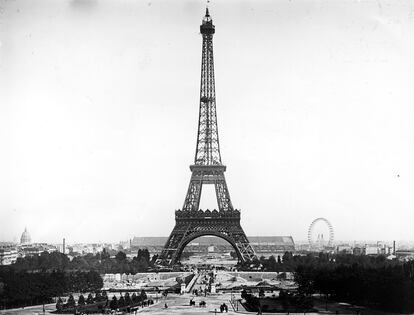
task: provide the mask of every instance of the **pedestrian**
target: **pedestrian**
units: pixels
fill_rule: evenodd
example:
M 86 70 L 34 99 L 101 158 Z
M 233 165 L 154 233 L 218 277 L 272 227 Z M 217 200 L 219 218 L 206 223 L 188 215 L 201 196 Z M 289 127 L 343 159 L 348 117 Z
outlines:
M 167 303 L 165 303 L 164 308 L 167 309 L 168 307 Z

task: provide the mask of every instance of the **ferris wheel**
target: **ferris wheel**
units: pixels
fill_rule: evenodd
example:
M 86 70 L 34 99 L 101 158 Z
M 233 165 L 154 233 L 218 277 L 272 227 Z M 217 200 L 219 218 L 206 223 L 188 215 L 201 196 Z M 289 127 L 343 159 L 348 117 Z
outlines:
M 308 233 L 308 240 L 310 245 L 312 246 L 323 245 L 327 246 L 331 246 L 333 245 L 334 237 L 334 232 L 333 228 L 331 224 L 326 218 L 321 217 L 312 221 L 311 225 L 309 226 Z M 326 230 L 329 235 L 329 238 L 326 244 L 324 241 L 323 238 L 323 233 L 317 233 L 315 229 L 316 229 L 317 226 L 322 227 Z

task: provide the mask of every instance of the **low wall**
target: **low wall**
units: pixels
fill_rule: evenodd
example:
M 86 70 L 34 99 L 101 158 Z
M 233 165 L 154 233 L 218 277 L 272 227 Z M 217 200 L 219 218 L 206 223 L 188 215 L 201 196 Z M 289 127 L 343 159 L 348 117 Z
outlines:
M 251 271 L 253 272 L 247 271 L 241 271 L 237 272 L 226 272 L 229 274 L 233 276 L 240 277 L 247 280 L 252 281 L 266 279 L 276 279 L 278 275 L 279 275 L 283 272 L 261 272 Z M 293 273 L 291 272 L 285 272 L 286 274 L 286 279 L 293 279 Z

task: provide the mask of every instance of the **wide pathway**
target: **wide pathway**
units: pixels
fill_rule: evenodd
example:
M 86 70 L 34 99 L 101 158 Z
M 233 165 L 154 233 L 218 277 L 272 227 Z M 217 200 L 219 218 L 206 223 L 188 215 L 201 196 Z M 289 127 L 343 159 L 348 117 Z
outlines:
M 174 295 L 170 294 L 172 295 L 168 295 L 166 299 L 163 298 L 158 304 L 152 307 L 140 310 L 139 314 L 140 313 L 148 313 L 156 315 L 162 314 L 166 315 L 167 314 L 214 314 L 215 312 L 220 315 L 220 305 L 224 303 L 228 306 L 228 314 L 238 314 L 234 312 L 229 302 L 231 294 L 218 294 L 203 296 L 195 297 L 191 294 L 178 295 Z M 206 307 L 199 307 L 199 301 L 206 301 Z M 196 304 L 195 306 L 189 306 L 190 299 L 194 300 Z M 165 308 L 165 304 L 167 304 L 168 308 Z
M 23 315 L 32 315 L 37 314 L 35 315 L 41 314 L 43 315 L 43 305 L 35 305 L 37 306 L 32 306 L 23 308 L 19 308 L 7 310 L 0 310 L 0 314 L 5 314 L 16 315 L 20 314 Z M 46 304 L 45 307 L 45 314 L 51 314 L 49 313 L 56 310 L 56 304 L 54 303 L 52 304 Z

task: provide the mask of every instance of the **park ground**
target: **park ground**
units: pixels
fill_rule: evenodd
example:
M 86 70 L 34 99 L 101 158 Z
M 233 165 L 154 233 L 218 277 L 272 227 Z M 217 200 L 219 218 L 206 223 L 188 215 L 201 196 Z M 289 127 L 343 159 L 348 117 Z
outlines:
M 231 297 L 231 293 L 224 293 L 210 294 L 206 296 L 195 297 L 191 294 L 187 293 L 182 295 L 174 294 L 170 294 L 165 298 L 159 299 L 157 304 L 139 310 L 138 314 L 164 315 L 173 314 L 179 315 L 202 314 L 220 314 L 220 305 L 224 303 L 230 308 L 227 314 L 257 314 L 255 313 L 244 311 L 240 305 L 238 310 L 233 308 L 230 303 Z M 307 313 L 310 314 L 336 314 L 336 310 L 340 314 L 357 314 L 354 308 L 336 303 L 328 303 L 327 305 L 322 301 L 315 301 L 315 308 L 319 311 L 316 313 Z M 43 305 L 24 308 L 0 311 L 0 314 L 8 314 L 12 315 L 23 314 L 21 315 L 43 314 Z M 368 310 L 359 311 L 359 314 L 370 315 L 379 315 L 392 314 L 388 313 Z M 45 306 L 45 314 L 49 314 L 56 309 L 54 304 L 49 304 Z M 199 301 L 206 301 L 206 307 L 199 307 Z M 189 301 L 193 298 L 196 303 L 196 306 L 190 306 Z M 164 308 L 166 303 L 169 308 Z M 286 313 L 278 313 L 278 315 Z M 328 309 L 326 312 L 326 305 Z M 272 313 L 264 313 L 268 314 Z

